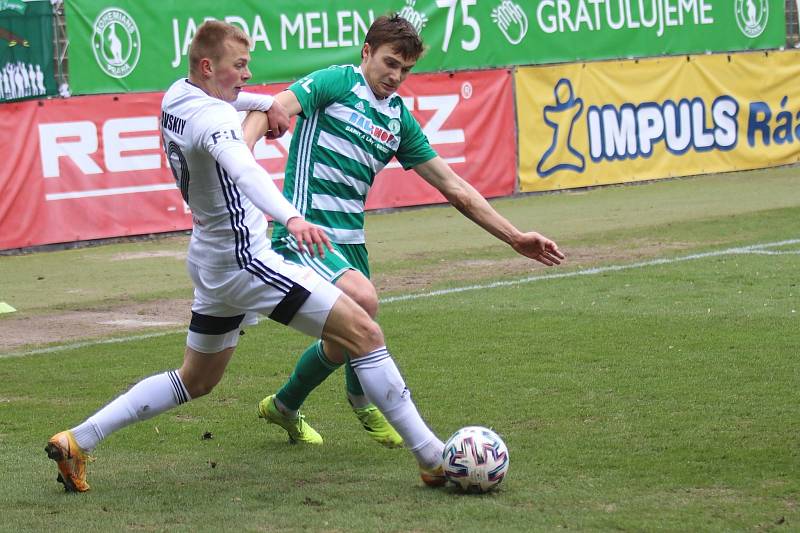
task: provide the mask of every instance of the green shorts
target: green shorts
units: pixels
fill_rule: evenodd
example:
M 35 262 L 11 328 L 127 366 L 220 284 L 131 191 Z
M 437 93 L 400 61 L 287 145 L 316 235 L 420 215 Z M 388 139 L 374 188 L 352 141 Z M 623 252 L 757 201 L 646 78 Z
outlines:
M 365 244 L 342 244 L 332 243 L 334 250 L 325 250 L 325 258 L 311 257 L 307 254 L 300 254 L 297 246 L 297 242 L 291 235 L 272 240 L 272 249 L 290 262 L 310 267 L 325 279 L 333 283 L 348 270 L 352 269 L 360 272 L 369 278 L 370 274 L 368 259 L 368 252 Z

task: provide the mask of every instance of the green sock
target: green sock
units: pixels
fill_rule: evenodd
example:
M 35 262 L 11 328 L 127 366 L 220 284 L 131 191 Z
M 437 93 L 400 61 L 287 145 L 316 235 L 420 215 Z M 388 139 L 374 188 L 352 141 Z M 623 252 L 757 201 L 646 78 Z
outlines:
M 321 341 L 317 341 L 308 348 L 299 359 L 291 376 L 277 394 L 277 398 L 289 409 L 298 410 L 310 393 L 341 365 L 329 361 L 323 352 Z

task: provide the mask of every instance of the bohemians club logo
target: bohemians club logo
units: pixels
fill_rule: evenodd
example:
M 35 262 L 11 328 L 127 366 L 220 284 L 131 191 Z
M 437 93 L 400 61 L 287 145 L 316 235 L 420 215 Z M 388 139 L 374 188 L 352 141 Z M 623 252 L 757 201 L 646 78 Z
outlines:
M 750 38 L 758 37 L 764 30 L 767 24 L 769 12 L 769 5 L 768 0 L 735 0 L 735 15 L 738 26 L 743 34 Z
M 140 34 L 136 23 L 128 13 L 120 8 L 111 7 L 102 11 L 95 20 L 93 28 L 92 43 L 93 52 L 99 66 L 105 73 L 114 78 L 123 78 L 129 75 L 137 65 L 140 56 L 141 46 Z

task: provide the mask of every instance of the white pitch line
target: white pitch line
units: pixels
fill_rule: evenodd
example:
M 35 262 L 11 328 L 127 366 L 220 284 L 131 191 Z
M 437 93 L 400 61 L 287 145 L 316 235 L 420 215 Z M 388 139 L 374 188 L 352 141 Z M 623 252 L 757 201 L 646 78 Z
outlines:
M 762 249 L 800 243 L 800 238 L 772 243 L 766 243 L 689 255 L 680 257 L 659 259 L 620 265 L 612 265 L 562 273 L 546 274 L 514 280 L 493 282 L 492 283 L 445 289 L 423 293 L 419 293 L 389 297 L 380 300 L 381 304 L 402 301 L 413 300 L 469 291 L 517 285 L 539 281 L 600 274 L 608 272 L 613 272 L 651 266 L 671 264 L 710 257 L 739 254 L 761 253 Z
M 800 239 L 792 239 L 777 242 L 757 244 L 743 247 L 738 247 L 671 258 L 657 259 L 627 264 L 598 267 L 562 273 L 546 274 L 514 280 L 494 282 L 440 290 L 389 297 L 380 299 L 381 304 L 435 297 L 469 291 L 491 289 L 519 285 L 533 282 L 592 275 L 662 265 L 666 265 L 711 257 L 742 254 L 795 254 L 800 252 L 796 251 L 770 251 L 765 249 L 791 245 L 800 244 Z M 97 345 L 117 343 L 154 338 L 184 332 L 185 328 L 127 337 L 88 341 L 33 350 L 24 352 L 0 354 L 0 358 L 5 358 L 52 353 Z
M 800 255 L 800 250 L 786 251 L 781 251 L 759 250 L 753 250 L 747 253 L 751 255 Z
M 120 343 L 131 341 L 153 338 L 180 333 L 185 333 L 187 329 L 183 328 L 178 330 L 162 331 L 126 337 L 87 341 L 32 350 L 24 352 L 15 352 L 0 354 L 0 359 L 5 358 L 19 357 L 31 355 L 45 354 L 52 353 L 98 345 Z

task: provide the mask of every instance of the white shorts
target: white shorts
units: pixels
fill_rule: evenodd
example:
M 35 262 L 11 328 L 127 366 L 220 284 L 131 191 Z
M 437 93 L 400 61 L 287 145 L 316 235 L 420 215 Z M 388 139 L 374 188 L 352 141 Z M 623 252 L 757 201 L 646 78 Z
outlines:
M 288 262 L 271 250 L 266 250 L 242 270 L 226 271 L 215 271 L 202 268 L 192 263 L 187 263 L 187 268 L 195 288 L 192 315 L 187 341 L 189 347 L 201 353 L 214 353 L 237 345 L 243 318 L 245 325 L 254 323 L 255 313 L 263 314 L 274 320 L 315 338 L 319 338 L 330 311 L 342 291 L 326 281 L 309 268 Z

